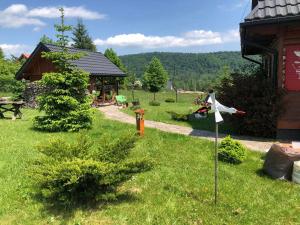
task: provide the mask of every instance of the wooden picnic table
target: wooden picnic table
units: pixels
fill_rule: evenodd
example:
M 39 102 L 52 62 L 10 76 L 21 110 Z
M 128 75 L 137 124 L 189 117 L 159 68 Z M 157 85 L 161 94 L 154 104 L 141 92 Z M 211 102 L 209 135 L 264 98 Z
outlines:
M 11 101 L 5 100 L 7 101 L 0 101 L 0 118 L 5 118 L 4 113 L 7 112 L 13 112 L 12 120 L 15 120 L 17 117 L 22 118 L 22 114 L 20 110 L 24 103 L 23 101 Z

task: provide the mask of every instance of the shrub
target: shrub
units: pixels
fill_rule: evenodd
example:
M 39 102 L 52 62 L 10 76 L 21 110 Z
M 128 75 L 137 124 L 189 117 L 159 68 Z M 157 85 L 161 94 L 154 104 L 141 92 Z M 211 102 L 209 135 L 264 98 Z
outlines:
M 117 187 L 124 182 L 130 179 L 134 174 L 149 170 L 152 166 L 148 159 L 136 159 L 129 157 L 131 151 L 135 145 L 136 137 L 131 135 L 124 136 L 115 141 L 111 142 L 111 139 L 105 139 L 95 148 L 90 140 L 86 136 L 80 135 L 75 144 L 71 144 L 61 139 L 54 139 L 47 143 L 38 147 L 41 157 L 37 159 L 30 171 L 31 178 L 35 181 L 37 193 L 44 199 L 52 203 L 67 206 L 80 203 L 84 203 L 91 201 L 111 200 L 116 199 L 118 195 L 117 191 Z
M 134 111 L 142 108 L 141 107 L 140 105 L 134 105 L 129 108 Z
M 175 100 L 171 98 L 167 98 L 165 101 L 165 102 L 170 103 L 175 103 Z
M 172 119 L 178 121 L 189 121 L 190 114 L 181 114 L 174 112 L 170 111 L 166 112 L 170 114 Z
M 140 106 L 140 102 L 139 99 L 135 99 L 133 100 L 132 101 L 132 105 L 135 106 Z
M 160 106 L 160 102 L 153 100 L 154 101 L 150 101 L 149 104 L 151 106 Z
M 216 89 L 217 91 L 217 98 L 222 104 L 235 107 L 246 112 L 246 116 L 232 116 L 224 115 L 226 120 L 227 120 L 236 132 L 243 135 L 248 135 L 262 137 L 276 137 L 276 127 L 277 119 L 281 112 L 280 103 L 283 94 L 282 90 L 275 91 L 272 81 L 261 72 L 255 72 L 255 74 L 249 75 L 237 74 L 233 74 L 229 77 L 224 78 Z
M 233 140 L 230 136 L 226 136 L 221 142 L 219 146 L 219 150 L 218 157 L 221 161 L 234 164 L 239 164 L 244 161 L 244 160 L 246 156 L 246 150 L 244 146 L 237 141 Z

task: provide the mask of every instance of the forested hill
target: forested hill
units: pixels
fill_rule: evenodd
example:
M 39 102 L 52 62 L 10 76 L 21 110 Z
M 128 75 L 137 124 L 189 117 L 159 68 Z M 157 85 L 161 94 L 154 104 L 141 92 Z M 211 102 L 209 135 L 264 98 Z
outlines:
M 243 64 L 249 63 L 241 57 L 241 52 L 231 52 L 226 52 L 204 53 L 175 53 L 161 52 L 145 53 L 128 55 L 120 56 L 121 60 L 126 66 L 129 70 L 135 72 L 138 77 L 141 77 L 144 72 L 145 67 L 154 56 L 158 57 L 161 61 L 164 66 L 171 76 L 174 74 L 174 67 L 178 76 L 191 76 L 207 74 L 215 74 L 221 69 L 225 66 L 229 66 L 232 71 L 240 69 Z
M 231 52 L 200 53 L 175 53 L 161 52 L 145 53 L 129 55 L 120 56 L 121 60 L 130 71 L 135 73 L 139 79 L 141 78 L 145 70 L 146 65 L 147 65 L 155 55 L 160 60 L 168 72 L 171 79 L 174 80 L 176 87 L 187 90 L 207 90 L 212 87 L 213 87 L 216 80 L 217 75 L 223 74 L 223 70 L 229 72 L 228 69 L 224 70 L 225 66 L 229 66 L 231 72 L 235 71 L 239 71 L 250 62 L 245 60 L 241 57 L 241 53 L 236 51 L 235 52 L 231 51 Z

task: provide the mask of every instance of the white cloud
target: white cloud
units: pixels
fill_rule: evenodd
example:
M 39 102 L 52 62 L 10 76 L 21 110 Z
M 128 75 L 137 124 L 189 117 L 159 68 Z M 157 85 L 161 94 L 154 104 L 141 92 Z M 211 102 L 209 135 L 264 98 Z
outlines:
M 0 44 L 0 47 L 3 51 L 6 56 L 14 55 L 15 56 L 19 56 L 23 53 L 27 52 L 31 50 L 31 47 L 26 45 L 20 44 Z
M 23 13 L 27 12 L 27 7 L 25 5 L 21 4 L 12 4 L 12 5 L 5 9 L 3 12 L 9 14 L 16 14 Z
M 222 40 L 223 38 L 223 42 L 235 42 L 240 41 L 240 33 L 238 29 L 233 29 L 228 31 L 223 35 Z
M 34 31 L 38 31 L 41 27 L 47 25 L 40 18 L 57 18 L 60 16 L 60 12 L 58 10 L 59 7 L 40 7 L 29 9 L 26 5 L 22 4 L 13 4 L 8 7 L 0 12 L 0 27 L 17 28 L 29 25 L 35 26 Z M 82 6 L 76 7 L 64 7 L 65 11 L 65 17 L 70 18 L 81 18 L 89 20 L 101 19 L 105 18 L 105 15 L 94 11 L 91 11 Z
M 22 4 L 13 4 L 4 10 L 0 12 L 0 26 L 3 27 L 16 28 L 28 25 L 40 26 L 44 26 L 46 24 L 40 20 L 35 18 L 31 18 L 27 16 L 26 15 L 26 14 L 28 10 L 26 6 Z
M 74 18 L 81 18 L 89 20 L 102 19 L 106 17 L 104 14 L 99 14 L 98 12 L 92 11 L 89 10 L 82 6 L 78 6 L 80 7 L 63 7 L 65 12 L 65 17 Z M 60 16 L 60 12 L 58 10 L 59 7 L 39 7 L 30 10 L 27 15 L 31 17 L 53 18 L 56 18 Z
M 203 46 L 207 45 L 220 44 L 228 42 L 234 42 L 239 41 L 239 34 L 238 30 L 231 30 L 224 33 L 210 31 L 200 30 L 195 30 L 184 33 L 182 36 L 147 36 L 141 33 L 125 34 L 116 35 L 108 38 L 104 40 L 99 38 L 93 41 L 98 46 L 123 47 L 138 47 L 147 49 L 162 48 L 177 48 L 184 47 Z

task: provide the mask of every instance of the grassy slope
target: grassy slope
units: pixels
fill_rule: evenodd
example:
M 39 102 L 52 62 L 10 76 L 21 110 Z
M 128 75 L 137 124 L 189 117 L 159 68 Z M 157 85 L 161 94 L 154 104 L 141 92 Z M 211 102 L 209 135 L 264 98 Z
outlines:
M 0 97 L 8 97 L 14 95 L 12 93 L 4 92 L 0 92 Z
M 299 196 L 300 186 L 287 182 L 270 180 L 269 178 L 261 176 L 257 172 L 261 167 L 263 162 L 259 153 L 249 152 L 247 161 L 238 167 L 220 163 L 220 204 L 216 208 L 213 204 L 213 159 L 212 155 L 213 143 L 204 140 L 172 134 L 165 133 L 150 129 L 146 129 L 146 136 L 138 142 L 133 155 L 148 155 L 156 161 L 156 165 L 153 170 L 136 176 L 122 187 L 121 191 L 129 191 L 132 195 L 111 204 L 106 204 L 87 209 L 77 209 L 72 212 L 66 211 L 61 211 L 57 213 L 45 211 L 40 203 L 31 198 L 29 181 L 26 176 L 26 168 L 37 154 L 34 147 L 37 143 L 58 135 L 71 141 L 77 135 L 72 133 L 51 134 L 38 132 L 31 130 L 32 119 L 38 112 L 30 110 L 24 110 L 24 119 L 15 121 L 7 120 L 0 120 L 0 192 L 0 224 L 122 224 L 300 224 Z M 97 112 L 93 129 L 86 133 L 96 141 L 102 135 L 109 134 L 116 137 L 122 133 L 134 131 L 134 126 L 127 125 L 106 120 Z
M 200 129 L 214 131 L 215 127 L 213 114 L 209 114 L 208 118 L 196 120 L 190 122 L 178 121 L 173 120 L 167 111 L 173 111 L 178 113 L 187 114 L 195 111 L 200 107 L 192 103 L 199 94 L 178 94 L 178 103 L 167 103 L 164 101 L 168 98 L 172 98 L 175 99 L 175 92 L 161 92 L 156 95 L 156 99 L 162 104 L 159 106 L 149 106 L 149 101 L 153 100 L 153 94 L 148 92 L 142 91 L 135 91 L 135 98 L 139 99 L 141 103 L 141 107 L 146 110 L 145 119 L 157 121 L 191 127 L 195 129 Z M 233 133 L 228 124 L 224 123 L 220 125 L 220 132 L 231 134 Z M 130 91 L 122 90 L 120 94 L 126 95 L 128 99 L 131 103 L 132 96 Z M 128 108 L 123 111 L 131 115 L 134 115 L 134 112 Z

